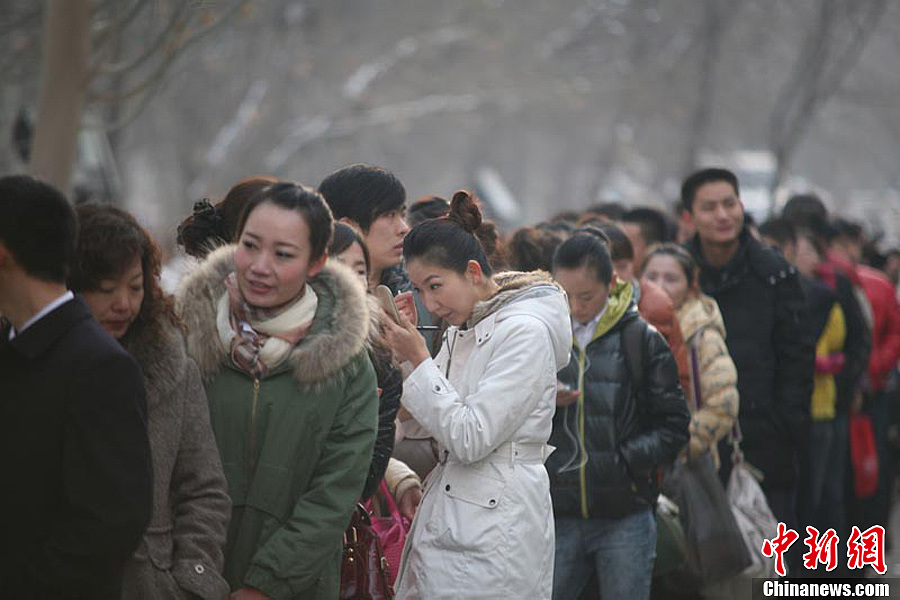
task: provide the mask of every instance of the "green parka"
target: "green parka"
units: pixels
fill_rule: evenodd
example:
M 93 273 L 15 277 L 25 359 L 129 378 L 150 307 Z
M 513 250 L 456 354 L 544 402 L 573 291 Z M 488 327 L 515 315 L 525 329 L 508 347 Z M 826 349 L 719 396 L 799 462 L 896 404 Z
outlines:
M 278 600 L 337 599 L 342 536 L 361 493 L 369 466 L 377 428 L 378 395 L 375 375 L 365 350 L 369 321 L 364 289 L 344 266 L 332 263 L 309 281 L 320 301 L 310 330 L 285 362 L 273 369 L 266 378 L 254 379 L 234 366 L 219 336 L 216 323 L 216 303 L 225 292 L 224 279 L 233 268 L 234 245 L 214 251 L 200 267 L 183 281 L 176 296 L 177 309 L 187 329 L 188 350 L 203 374 L 211 418 L 233 506 L 225 553 L 225 576 L 232 587 L 251 586 Z

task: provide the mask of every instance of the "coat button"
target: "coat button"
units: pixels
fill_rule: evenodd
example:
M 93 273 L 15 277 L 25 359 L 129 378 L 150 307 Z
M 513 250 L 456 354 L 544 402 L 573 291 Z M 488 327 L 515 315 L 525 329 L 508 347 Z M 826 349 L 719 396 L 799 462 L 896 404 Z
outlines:
M 194 568 L 195 572 L 202 575 L 205 571 L 205 567 L 201 564 L 197 564 Z

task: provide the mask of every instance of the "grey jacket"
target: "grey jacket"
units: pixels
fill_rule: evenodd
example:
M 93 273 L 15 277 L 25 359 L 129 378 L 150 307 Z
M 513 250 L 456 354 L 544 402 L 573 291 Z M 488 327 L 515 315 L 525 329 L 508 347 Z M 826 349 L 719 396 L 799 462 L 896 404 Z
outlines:
M 183 336 L 174 326 L 168 325 L 141 332 L 136 339 L 123 338 L 123 345 L 136 358 L 144 373 L 148 408 L 148 427 L 154 476 L 153 508 L 151 521 L 134 555 L 124 570 L 122 600 L 164 600 L 198 598 L 205 600 L 222 600 L 228 596 L 229 588 L 221 573 L 223 565 L 223 549 L 231 507 L 225 479 L 211 428 L 206 396 L 196 364 L 187 355 Z

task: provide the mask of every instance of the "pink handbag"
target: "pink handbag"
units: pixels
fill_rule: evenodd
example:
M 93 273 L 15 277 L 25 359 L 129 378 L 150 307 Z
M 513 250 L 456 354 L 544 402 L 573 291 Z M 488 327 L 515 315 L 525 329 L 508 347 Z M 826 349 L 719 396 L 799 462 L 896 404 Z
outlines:
M 372 527 L 377 534 L 381 542 L 384 554 L 388 562 L 388 570 L 389 580 L 392 586 L 397 577 L 405 541 L 411 525 L 409 519 L 401 515 L 398 505 L 389 490 L 386 483 L 382 480 L 380 489 L 390 516 L 380 517 L 372 517 Z

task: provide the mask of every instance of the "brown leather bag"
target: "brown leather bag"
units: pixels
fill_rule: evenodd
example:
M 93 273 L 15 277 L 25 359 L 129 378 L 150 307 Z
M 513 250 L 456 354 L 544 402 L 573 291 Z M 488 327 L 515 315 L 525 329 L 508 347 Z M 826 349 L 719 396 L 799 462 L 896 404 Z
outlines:
M 388 565 L 378 536 L 372 528 L 368 511 L 360 504 L 354 512 L 349 526 L 344 535 L 344 545 L 341 569 L 340 600 L 393 600 L 394 592 L 389 580 Z

